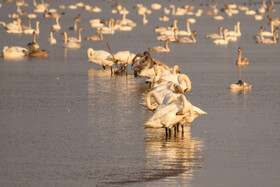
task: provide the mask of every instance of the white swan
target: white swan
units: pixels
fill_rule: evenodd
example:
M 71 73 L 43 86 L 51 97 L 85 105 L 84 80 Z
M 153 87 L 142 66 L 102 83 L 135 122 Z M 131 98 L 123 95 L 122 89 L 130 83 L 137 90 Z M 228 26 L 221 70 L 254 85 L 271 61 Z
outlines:
M 36 33 L 34 30 L 33 35 L 33 41 L 29 43 L 28 42 L 28 46 L 31 48 L 29 49 L 33 51 L 39 49 L 39 45 L 36 41 Z
M 144 25 L 148 23 L 148 20 L 146 18 L 146 13 L 143 13 L 142 16 L 143 16 L 142 21 Z
M 64 32 L 60 33 L 64 35 L 64 47 L 67 48 L 81 48 L 81 43 L 79 42 L 68 41 L 67 34 L 66 32 Z
M 154 77 L 151 81 L 152 87 L 154 88 L 158 86 L 161 82 L 165 82 L 167 81 L 160 77 L 163 77 L 161 76 L 172 74 L 177 75 L 175 74 L 180 73 L 180 70 L 178 65 L 174 65 L 173 68 L 170 68 L 166 66 L 159 65 L 154 67 L 155 76 Z
M 157 40 L 160 41 L 164 41 L 169 40 L 171 42 L 175 42 L 177 39 L 177 32 L 178 34 L 177 30 L 179 29 L 176 28 L 171 30 L 173 30 L 173 35 L 161 35 L 157 37 Z
M 234 34 L 232 35 L 227 35 L 227 40 L 230 41 L 234 42 L 237 41 L 237 27 L 235 24 L 234 29 Z
M 21 24 L 22 20 L 19 18 L 16 19 L 16 20 L 11 23 L 5 24 L 7 23 L 1 22 L 0 23 L 1 24 L 2 24 L 6 30 L 7 33 L 11 33 L 18 34 L 22 33 L 22 29 Z
M 67 42 L 72 42 L 81 43 L 82 42 L 81 31 L 83 31 L 83 28 L 79 28 L 78 31 L 78 38 L 72 37 L 67 37 Z
M 81 21 L 81 17 L 79 14 L 78 16 L 74 18 L 74 23 L 73 27 L 71 27 L 68 29 L 76 31 L 78 27 L 77 26 L 77 22 L 80 22 Z
M 157 10 L 161 9 L 161 4 L 156 3 L 152 3 L 151 6 L 152 9 Z
M 113 61 L 109 60 L 108 59 L 112 58 L 111 54 L 109 52 L 102 50 L 95 50 L 91 48 L 88 48 L 87 53 L 88 60 L 93 63 L 101 66 L 105 69 L 107 67 L 112 67 L 115 63 Z
M 186 21 L 186 29 L 188 30 L 184 31 L 180 30 L 182 31 L 178 31 L 178 35 L 183 35 L 190 36 L 192 32 L 191 33 L 190 25 L 190 21 L 188 18 Z
M 51 28 L 50 34 L 49 43 L 52 44 L 56 44 L 57 42 L 55 38 L 54 39 L 53 34 L 54 30 L 52 29 Z
M 178 16 L 182 16 L 185 15 L 185 11 L 186 13 L 185 9 L 178 7 L 177 8 L 175 11 L 175 5 L 170 5 L 170 7 L 172 10 L 172 15 Z
M 249 62 L 248 58 L 246 58 L 242 57 L 241 52 L 242 54 L 242 50 L 240 46 L 238 49 L 238 58 L 236 62 L 237 65 L 241 65 L 245 66 L 249 64 Z
M 268 31 L 262 31 L 262 35 L 265 36 L 273 36 L 274 29 L 274 25 L 272 21 L 270 25 L 271 25 L 271 31 L 270 32 Z
M 166 105 L 173 104 L 180 104 L 180 97 L 182 97 L 182 93 L 178 93 L 170 92 L 163 97 L 158 94 L 157 92 L 151 91 L 150 93 L 149 91 L 147 98 L 147 102 L 146 104 L 149 110 L 160 110 L 166 106 Z M 190 122 L 195 118 L 202 114 L 207 114 L 206 112 L 197 107 L 193 105 L 194 115 L 193 119 L 189 119 L 189 123 Z M 151 102 L 153 97 L 154 101 L 155 102 Z
M 56 24 L 52 25 L 52 28 L 55 30 L 60 30 L 61 28 L 60 23 L 59 25 L 59 21 L 60 17 L 56 17 Z
M 190 123 L 194 120 L 195 116 L 194 109 L 192 105 L 186 98 L 183 94 L 179 98 L 180 103 L 179 104 L 175 103 L 168 104 L 161 107 L 157 110 L 155 112 L 151 118 L 144 124 L 144 126 L 152 128 L 166 128 L 170 129 L 182 119 L 186 113 L 190 113 L 189 118 Z
M 22 58 L 27 56 L 28 51 L 27 49 L 22 47 L 14 46 L 8 47 L 10 46 L 5 46 L 2 51 L 2 57 L 6 59 L 15 59 Z
M 235 84 L 231 84 L 230 86 L 230 90 L 234 92 L 237 91 L 242 91 L 251 90 L 252 85 L 251 87 L 251 85 L 247 83 L 242 81 L 243 80 L 239 80 L 238 83 Z
M 170 50 L 168 46 L 168 44 L 169 40 L 166 40 L 165 43 L 165 47 L 157 46 L 149 48 L 149 51 L 154 52 L 169 52 Z
M 216 15 L 212 17 L 214 18 L 212 19 L 217 20 L 224 20 L 224 17 L 220 15 Z
M 210 34 L 206 35 L 206 38 L 211 39 L 222 39 L 223 37 L 223 33 L 222 32 L 223 28 L 221 25 L 219 28 L 219 34 Z
M 103 39 L 103 33 L 102 35 L 103 30 L 101 29 L 100 28 L 99 35 L 100 36 L 96 36 L 92 35 L 94 36 L 89 36 L 84 39 L 86 40 L 100 41 L 104 40 Z
M 40 33 L 39 27 L 40 21 L 36 21 L 36 29 L 33 29 L 31 28 L 23 30 L 23 33 L 26 34 L 33 34 L 34 31 L 37 35 L 38 34 Z
M 190 91 L 192 87 L 191 86 L 191 82 L 189 78 L 186 74 L 164 74 L 166 75 L 162 75 L 159 79 L 159 80 L 162 79 L 166 81 L 172 81 L 172 82 L 177 84 L 181 86 L 181 88 L 185 91 Z
M 240 26 L 240 22 L 238 21 L 236 25 L 236 29 L 233 31 L 228 31 L 226 35 L 229 36 L 235 36 L 240 37 L 241 35 Z
M 160 18 L 159 16 L 159 21 L 165 22 L 170 20 L 169 19 L 167 16 L 166 16 L 161 16 Z
M 219 45 L 227 45 L 228 43 L 227 35 L 226 34 L 228 31 L 228 29 L 225 29 L 224 32 L 224 39 L 217 39 L 213 41 L 214 44 Z
M 250 10 L 248 9 L 250 8 L 246 7 L 247 8 L 245 12 L 245 15 L 255 15 L 256 13 L 256 11 L 254 10 Z
M 131 64 L 133 59 L 134 59 L 135 55 L 136 54 L 129 52 L 131 51 L 120 51 L 115 54 L 114 55 L 115 61 L 116 59 L 117 60 L 117 64 L 119 65 L 123 65 L 128 66 L 126 65 Z M 109 58 L 109 60 L 114 61 L 114 60 L 111 56 L 111 58 Z
M 98 31 L 99 33 L 102 28 L 102 33 L 105 34 L 114 34 L 115 33 L 113 23 L 113 19 L 110 19 L 108 23 L 108 27 L 104 26 L 96 28 L 98 29 Z
M 188 37 L 182 37 L 177 39 L 177 42 L 180 43 L 196 43 L 196 40 L 194 36 L 195 35 L 197 34 L 196 31 L 193 31 L 190 38 Z
M 96 6 L 94 6 L 93 8 L 92 6 L 91 12 L 98 13 L 102 11 L 102 9 Z
M 158 105 L 164 104 L 169 104 L 173 101 L 177 99 L 183 92 L 182 87 L 181 89 L 179 85 L 175 85 L 175 83 L 170 83 L 166 86 L 170 85 L 169 88 L 164 88 L 160 90 L 154 90 L 149 92 L 146 97 L 146 105 L 149 110 L 154 110 L 156 109 Z M 155 102 L 152 102 L 153 101 Z
M 261 27 L 260 30 L 260 37 L 257 37 L 258 41 L 257 39 L 257 43 L 270 44 L 276 44 L 277 42 L 278 28 L 275 29 L 273 33 L 273 37 L 272 39 L 264 38 L 262 34 L 263 27 Z
M 91 27 L 96 28 L 103 27 L 104 26 L 103 22 L 102 24 L 100 19 L 91 19 L 92 20 L 89 20 L 90 25 L 91 23 Z

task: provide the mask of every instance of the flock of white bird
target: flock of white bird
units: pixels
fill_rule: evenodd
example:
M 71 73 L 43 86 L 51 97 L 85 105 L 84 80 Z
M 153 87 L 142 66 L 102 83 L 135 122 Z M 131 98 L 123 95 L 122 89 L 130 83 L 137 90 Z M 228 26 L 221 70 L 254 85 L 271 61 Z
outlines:
M 151 84 L 151 90 L 145 99 L 147 108 L 155 111 L 154 115 L 144 124 L 148 127 L 172 129 L 171 127 L 187 122 L 191 122 L 201 114 L 207 114 L 204 111 L 192 105 L 184 95 L 184 91 L 191 91 L 191 82 L 188 76 L 184 74 L 178 73 L 179 67 L 175 66 L 171 68 L 151 57 L 150 53 L 146 51 L 142 54 L 135 54 L 129 51 L 120 51 L 114 54 L 108 44 L 109 52 L 105 50 L 97 50 L 92 48 L 88 48 L 87 53 L 88 60 L 93 63 L 101 66 L 105 69 L 107 67 L 111 68 L 112 73 L 127 70 L 128 64 L 132 66 L 135 74 L 144 77 L 148 77 Z M 64 13 L 58 13 L 56 8 L 51 8 L 50 4 L 46 3 L 42 0 L 40 4 L 33 0 L 33 5 L 30 5 L 23 0 L 4 0 L 4 5 L 0 4 L 0 8 L 4 8 L 5 3 L 14 3 L 16 7 L 16 12 L 8 14 L 8 18 L 14 19 L 11 23 L 0 22 L 4 26 L 5 32 L 13 34 L 33 34 L 33 41 L 28 44 L 29 50 L 23 47 L 12 45 L 3 47 L 2 56 L 5 59 L 15 59 L 28 57 L 48 57 L 49 52 L 41 49 L 36 41 L 36 37 L 40 32 L 39 26 L 43 21 L 36 21 L 36 28 L 32 28 L 31 24 L 31 20 L 36 18 L 40 14 L 46 18 L 55 19 L 55 24 L 50 26 L 50 33 L 49 42 L 51 46 L 58 42 L 54 37 L 53 32 L 62 30 L 59 21 L 63 17 Z M 192 5 L 186 5 L 182 7 L 176 7 L 172 5 L 162 8 L 162 5 L 158 3 L 151 3 L 151 9 L 142 4 L 138 4 L 133 7 L 138 14 L 143 17 L 142 22 L 147 25 L 148 21 L 146 15 L 151 13 L 156 10 L 163 10 L 164 16 L 159 17 L 159 21 L 168 21 L 173 17 L 173 24 L 168 27 L 156 26 L 153 31 L 159 34 L 156 40 L 165 42 L 165 46 L 155 46 L 147 49 L 151 52 L 160 52 L 167 53 L 171 51 L 168 46 L 168 42 L 196 44 L 196 31 L 191 30 L 190 25 L 196 23 L 196 18 L 190 18 L 186 19 L 186 30 L 179 30 L 177 16 L 193 15 L 199 18 L 202 14 L 210 16 L 215 20 L 225 20 L 217 7 L 217 3 L 209 5 L 209 11 L 204 11 Z M 98 41 L 103 40 L 103 34 L 115 34 L 116 31 L 132 31 L 137 24 L 132 20 L 126 17 L 130 11 L 119 2 L 113 6 L 111 13 L 122 15 L 122 20 L 114 19 L 104 20 L 96 18 L 89 20 L 89 25 L 99 33 L 99 36 L 87 36 L 84 40 L 93 41 Z M 272 0 L 268 3 L 264 0 L 261 6 L 256 10 L 251 10 L 244 5 L 230 4 L 224 4 L 222 11 L 229 17 L 242 11 L 247 15 L 252 16 L 256 20 L 263 20 L 263 15 L 267 12 L 275 12 L 274 1 Z M 230 42 L 235 42 L 241 37 L 240 22 L 238 21 L 231 32 L 228 28 L 218 27 L 219 33 L 205 35 L 207 39 L 213 39 L 213 43 L 219 45 L 226 45 Z M 271 31 L 264 31 L 264 27 L 260 25 L 260 30 L 256 37 L 256 42 L 262 44 L 276 44 L 278 40 L 278 27 L 280 24 L 280 17 L 267 16 L 267 20 L 271 26 Z M 81 34 L 83 28 L 78 26 L 78 22 L 81 22 L 81 16 L 74 17 L 74 26 L 68 28 L 78 32 L 78 38 L 68 36 L 66 30 L 63 31 L 65 48 L 81 48 L 83 40 Z M 102 11 L 100 7 L 88 5 L 82 2 L 66 6 L 61 4 L 58 8 L 62 10 L 66 9 L 93 12 L 97 13 Z M 239 80 L 237 84 L 230 85 L 230 90 L 250 90 L 252 86 L 242 81 L 240 72 Z M 238 48 L 239 55 L 236 63 L 241 72 L 241 66 L 245 66 L 249 63 L 248 59 L 241 56 L 241 48 Z M 27 13 L 21 9 L 33 6 L 33 12 Z M 28 20 L 28 26 L 20 24 L 26 19 Z M 114 64 L 117 68 L 113 71 Z
M 180 73 L 178 64 L 171 68 L 166 65 L 159 62 L 151 58 L 150 53 L 146 51 L 142 54 L 138 54 L 133 61 L 136 62 L 134 67 L 134 71 L 140 75 L 147 78 L 150 83 L 151 89 L 146 95 L 143 99 L 145 101 L 143 105 L 147 107 L 147 109 L 154 111 L 153 115 L 143 124 L 147 127 L 156 128 L 166 128 L 166 135 L 171 135 L 171 128 L 174 127 L 175 129 L 175 135 L 179 128 L 180 124 L 183 129 L 184 122 L 188 122 L 190 123 L 201 114 L 207 114 L 206 112 L 195 106 L 191 104 L 184 94 L 184 92 L 191 90 L 191 82 L 188 76 L 185 74 Z M 141 55 L 140 59 L 136 58 Z

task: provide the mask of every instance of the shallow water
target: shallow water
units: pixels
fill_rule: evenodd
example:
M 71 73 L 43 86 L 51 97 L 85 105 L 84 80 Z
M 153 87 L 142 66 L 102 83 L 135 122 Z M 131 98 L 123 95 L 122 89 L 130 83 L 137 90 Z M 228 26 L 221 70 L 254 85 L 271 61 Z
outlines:
M 165 54 L 151 53 L 153 57 L 171 66 L 178 64 L 181 71 L 189 76 L 192 82 L 192 90 L 185 94 L 192 103 L 206 111 L 207 115 L 198 117 L 191 125 L 185 125 L 184 134 L 179 133 L 176 137 L 166 138 L 164 129 L 146 129 L 141 125 L 153 114 L 141 105 L 142 98 L 149 88 L 144 78 L 135 78 L 129 69 L 129 76 L 111 76 L 109 71 L 88 62 L 86 54 L 87 47 L 108 50 L 105 42 L 94 42 L 84 41 L 81 49 L 76 50 L 64 49 L 60 31 L 53 34 L 59 43 L 51 46 L 47 42 L 49 35 L 50 25 L 55 23 L 53 19 L 46 19 L 39 15 L 41 32 L 37 40 L 41 48 L 50 51 L 49 59 L 26 59 L 15 61 L 0 59 L 0 138 L 1 142 L 0 151 L 0 176 L 1 186 L 119 186 L 123 185 L 132 186 L 279 186 L 280 165 L 279 161 L 280 153 L 279 145 L 280 141 L 279 115 L 280 107 L 280 91 L 279 44 L 273 45 L 256 44 L 254 38 L 261 24 L 269 29 L 266 20 L 255 22 L 252 18 L 241 13 L 219 22 L 203 15 L 191 27 L 198 32 L 196 44 L 170 44 L 171 53 Z M 151 4 L 145 1 L 122 1 L 131 13 L 127 17 L 134 20 L 139 25 L 130 32 L 118 32 L 114 35 L 104 35 L 105 41 L 109 43 L 113 51 L 129 50 L 135 53 L 144 52 L 149 47 L 163 44 L 155 40 L 157 34 L 152 31 L 156 25 L 168 26 L 173 22 L 160 23 L 156 20 L 162 15 L 162 11 L 155 11 L 147 17 L 149 24 L 142 26 L 141 18 L 132 8 L 136 3 Z M 66 10 L 61 22 L 62 27 L 73 36 L 78 34 L 67 29 L 73 24 L 73 18 L 80 13 L 82 17 L 83 37 L 96 34 L 95 30 L 90 27 L 87 20 L 98 17 L 107 19 L 112 15 L 108 13 L 113 2 L 97 1 L 96 5 L 104 10 L 100 13 L 90 13 L 80 10 Z M 223 25 L 232 30 L 235 23 L 240 20 L 242 37 L 235 43 L 231 43 L 227 46 L 216 46 L 209 40 L 205 38 L 206 34 L 217 32 L 219 26 Z M 238 46 L 243 48 L 243 56 L 250 58 L 249 66 L 242 68 L 242 79 L 252 85 L 252 90 L 248 92 L 232 93 L 228 89 L 230 84 L 238 81 L 237 68 L 235 64 Z M 1 25 L 0 44 L 1 49 L 6 45 L 15 45 L 24 46 L 32 40 L 32 36 L 7 34 Z M 14 4 L 3 3 L 0 13 L 0 21 L 10 22 L 6 15 L 15 11 Z M 208 5 L 202 1 L 193 1 L 192 4 L 206 11 Z M 188 16 L 178 17 L 180 28 L 185 29 L 184 21 Z M 261 6 L 258 1 L 249 5 L 250 9 L 256 9 Z M 48 1 L 54 8 L 64 2 Z M 182 6 L 185 2 L 173 1 L 176 6 Z M 169 1 L 158 1 L 165 6 L 169 5 Z M 23 10 L 31 11 L 31 5 Z M 75 3 L 78 1 L 67 1 L 67 4 Z M 279 16 L 279 11 L 270 15 Z M 120 19 L 119 14 L 113 17 Z M 280 8 L 276 2 L 276 9 Z M 237 1 L 241 4 L 246 1 Z M 23 23 L 27 24 L 26 17 Z

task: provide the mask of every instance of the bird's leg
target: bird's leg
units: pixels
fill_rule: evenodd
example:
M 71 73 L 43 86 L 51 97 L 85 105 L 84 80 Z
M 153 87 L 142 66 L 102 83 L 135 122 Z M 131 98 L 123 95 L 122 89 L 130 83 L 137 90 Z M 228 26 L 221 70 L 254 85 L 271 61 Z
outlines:
M 179 127 L 180 123 L 178 121 L 177 126 L 177 132 L 179 132 Z
M 138 77 L 138 72 L 136 71 L 134 71 L 134 77 Z
M 178 126 L 174 125 L 174 137 L 176 137 L 177 127 Z

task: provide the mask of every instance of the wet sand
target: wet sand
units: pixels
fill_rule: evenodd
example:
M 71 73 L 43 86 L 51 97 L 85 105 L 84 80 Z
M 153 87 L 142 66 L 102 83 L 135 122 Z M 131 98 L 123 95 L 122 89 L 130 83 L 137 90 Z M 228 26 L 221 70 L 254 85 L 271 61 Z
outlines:
M 112 2 L 99 1 L 95 4 L 103 9 L 102 13 L 89 13 L 81 9 L 71 10 L 66 9 L 61 21 L 62 30 L 53 34 L 59 43 L 51 46 L 47 41 L 51 25 L 56 21 L 52 19 L 45 19 L 40 13 L 37 19 L 41 21 L 40 27 L 41 32 L 37 40 L 41 48 L 50 51 L 48 59 L 25 59 L 17 61 L 0 59 L 0 83 L 1 87 L 0 104 L 0 138 L 1 142 L 0 179 L 2 186 L 174 186 L 278 186 L 280 170 L 279 156 L 280 130 L 279 126 L 280 92 L 279 43 L 274 45 L 257 44 L 255 37 L 261 25 L 270 28 L 265 18 L 261 21 L 254 21 L 252 16 L 245 16 L 243 12 L 230 18 L 223 14 L 225 21 L 215 21 L 204 15 L 196 18 L 197 22 L 191 25 L 192 29 L 197 31 L 197 44 L 180 44 L 170 43 L 171 52 L 167 54 L 150 53 L 153 57 L 171 66 L 178 64 L 182 73 L 186 73 L 192 81 L 192 90 L 184 94 L 192 103 L 209 113 L 198 118 L 190 125 L 186 125 L 184 133 L 166 140 L 164 129 L 145 129 L 142 124 L 153 114 L 141 105 L 143 96 L 149 90 L 144 78 L 135 78 L 129 69 L 129 76 L 111 76 L 109 71 L 88 62 L 86 52 L 89 47 L 108 50 L 105 42 L 109 43 L 113 51 L 129 50 L 135 53 L 142 53 L 150 47 L 163 44 L 156 40 L 157 34 L 152 31 L 156 25 L 166 26 L 171 25 L 175 17 L 179 19 L 178 27 L 185 30 L 185 19 L 194 16 L 172 17 L 169 22 L 163 23 L 158 21 L 158 17 L 163 15 L 162 9 L 147 16 L 149 23 L 143 26 L 141 17 L 132 8 L 137 2 L 149 6 L 151 2 L 133 1 L 121 1 L 131 13 L 126 16 L 138 24 L 131 32 L 117 32 L 113 35 L 104 35 L 104 41 L 98 42 L 83 41 L 81 50 L 63 49 L 63 37 L 60 33 L 65 30 L 72 36 L 77 36 L 75 32 L 67 29 L 73 25 L 73 18 L 81 14 L 82 22 L 77 24 L 84 27 L 82 37 L 98 34 L 89 26 L 88 19 L 98 18 L 109 19 Z M 232 30 L 237 21 L 241 22 L 242 35 L 237 42 L 232 42 L 227 46 L 217 46 L 205 38 L 205 34 L 216 33 L 221 25 Z M 252 91 L 234 93 L 230 92 L 229 85 L 238 81 L 236 62 L 238 47 L 242 47 L 243 56 L 249 58 L 250 65 L 242 68 L 242 79 L 252 85 Z M 32 36 L 7 34 L 1 25 L 0 35 L 1 49 L 6 45 L 16 45 L 24 47 L 32 40 Z M 15 5 L 1 2 L 0 21 L 10 22 L 6 14 L 16 11 Z M 204 10 L 208 10 L 208 5 L 201 0 L 190 3 Z M 249 7 L 254 10 L 261 6 L 261 2 L 255 0 Z M 58 7 L 62 2 L 46 1 L 53 7 Z M 269 15 L 279 16 L 279 4 L 275 3 L 276 12 Z M 184 2 L 174 1 L 175 6 L 184 6 Z M 170 5 L 169 1 L 159 2 L 164 6 Z M 23 9 L 30 12 L 32 5 Z M 76 3 L 76 1 L 67 1 L 67 5 Z M 121 15 L 112 15 L 116 18 L 121 19 Z M 241 4 L 246 1 L 235 2 Z M 26 17 L 23 23 L 27 24 Z

